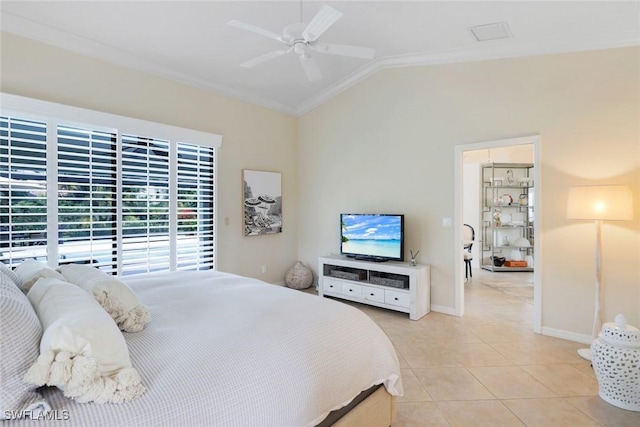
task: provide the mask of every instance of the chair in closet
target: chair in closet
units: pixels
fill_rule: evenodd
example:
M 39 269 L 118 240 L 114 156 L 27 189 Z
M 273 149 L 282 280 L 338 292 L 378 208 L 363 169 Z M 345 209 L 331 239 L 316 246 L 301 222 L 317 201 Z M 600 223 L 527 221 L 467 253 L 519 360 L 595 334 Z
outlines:
M 472 276 L 471 261 L 473 260 L 472 247 L 475 240 L 475 230 L 471 225 L 467 224 L 463 224 L 463 257 L 465 264 L 465 280 Z

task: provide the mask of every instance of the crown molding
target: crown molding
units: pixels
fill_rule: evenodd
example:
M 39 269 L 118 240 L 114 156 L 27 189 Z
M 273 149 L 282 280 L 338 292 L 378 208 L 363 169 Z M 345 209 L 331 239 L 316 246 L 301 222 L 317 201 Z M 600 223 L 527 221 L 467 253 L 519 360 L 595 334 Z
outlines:
M 603 34 L 594 34 L 591 39 L 579 38 L 569 38 L 561 40 L 556 40 L 551 47 L 547 41 L 536 40 L 515 45 L 507 42 L 512 39 L 485 42 L 485 46 L 436 53 L 415 54 L 384 58 L 354 73 L 317 95 L 298 105 L 295 109 L 296 116 L 302 116 L 337 95 L 380 71 L 385 69 L 482 61 L 574 52 L 594 50 L 640 46 L 640 34 L 636 31 L 626 33 L 617 34 L 607 39 Z
M 49 26 L 29 20 L 19 16 L 4 12 L 2 18 L 2 30 L 7 32 L 59 48 L 138 71 L 148 73 L 172 81 L 212 91 L 220 95 L 290 115 L 296 115 L 295 109 L 283 104 L 266 99 L 250 92 L 230 85 L 188 75 L 145 59 L 141 59 L 139 55 L 129 52 Z

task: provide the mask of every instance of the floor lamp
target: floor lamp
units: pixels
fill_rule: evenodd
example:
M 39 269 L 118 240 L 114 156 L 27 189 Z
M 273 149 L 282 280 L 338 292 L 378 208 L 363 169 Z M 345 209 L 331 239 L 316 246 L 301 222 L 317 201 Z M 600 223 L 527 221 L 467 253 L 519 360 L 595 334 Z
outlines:
M 595 263 L 596 281 L 595 314 L 591 340 L 596 339 L 603 323 L 601 304 L 602 297 L 601 248 L 601 225 L 603 220 L 609 221 L 614 220 L 633 220 L 632 201 L 632 194 L 629 187 L 616 185 L 604 185 L 600 186 L 579 186 L 570 188 L 567 203 L 567 218 L 579 220 L 594 220 L 596 228 Z M 591 357 L 590 349 L 578 349 L 579 356 L 590 361 Z

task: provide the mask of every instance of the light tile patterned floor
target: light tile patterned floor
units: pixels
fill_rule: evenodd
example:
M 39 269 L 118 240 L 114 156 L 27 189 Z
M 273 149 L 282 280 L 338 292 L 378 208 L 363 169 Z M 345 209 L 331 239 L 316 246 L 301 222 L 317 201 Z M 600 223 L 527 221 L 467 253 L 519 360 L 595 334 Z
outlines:
M 585 345 L 559 339 L 538 335 L 532 332 L 533 305 L 530 300 L 482 283 L 531 281 L 532 273 L 493 273 L 474 270 L 475 277 L 467 283 L 465 295 L 466 315 L 460 318 L 432 312 L 419 321 L 411 321 L 406 314 L 355 304 L 379 324 L 395 344 L 400 360 L 406 395 L 398 399 L 398 412 L 393 427 L 436 426 L 500 426 L 559 427 L 602 426 L 611 427 L 640 426 L 640 412 L 624 411 L 599 399 L 597 382 L 590 363 L 578 357 L 576 351 Z

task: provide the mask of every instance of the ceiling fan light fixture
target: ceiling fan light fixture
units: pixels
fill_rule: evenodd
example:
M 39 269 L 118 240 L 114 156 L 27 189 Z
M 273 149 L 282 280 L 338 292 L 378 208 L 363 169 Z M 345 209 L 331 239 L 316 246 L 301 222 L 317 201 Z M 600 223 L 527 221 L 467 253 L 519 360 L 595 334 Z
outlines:
M 487 24 L 475 26 L 468 28 L 474 37 L 478 42 L 502 39 L 508 38 L 512 38 L 513 36 L 510 30 L 507 22 L 499 22 L 495 23 Z
M 307 55 L 306 44 L 303 42 L 296 42 L 293 47 L 294 52 L 299 55 Z
M 336 10 L 328 6 L 324 5 L 306 26 L 302 23 L 297 23 L 286 26 L 281 36 L 273 32 L 241 21 L 234 20 L 227 22 L 230 26 L 274 39 L 286 45 L 286 50 L 282 49 L 264 54 L 244 62 L 240 66 L 244 68 L 252 68 L 269 60 L 294 51 L 297 55 L 309 81 L 316 81 L 322 79 L 322 74 L 316 62 L 310 54 L 310 50 L 328 54 L 364 59 L 372 59 L 375 55 L 375 49 L 357 46 L 334 44 L 318 43 L 318 38 L 330 27 L 343 16 L 342 12 Z
M 322 79 L 322 74 L 317 64 L 313 58 L 306 52 L 298 56 L 303 69 L 306 75 L 308 80 L 311 82 L 317 81 Z

